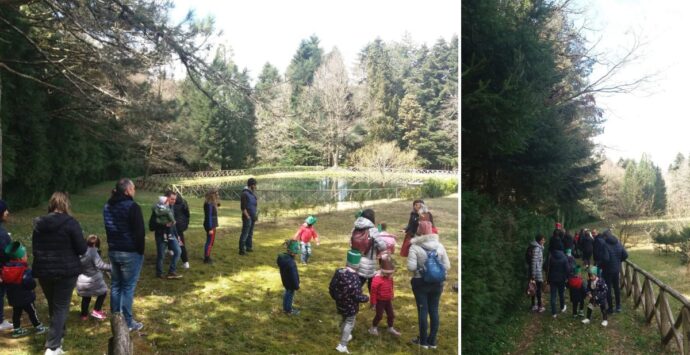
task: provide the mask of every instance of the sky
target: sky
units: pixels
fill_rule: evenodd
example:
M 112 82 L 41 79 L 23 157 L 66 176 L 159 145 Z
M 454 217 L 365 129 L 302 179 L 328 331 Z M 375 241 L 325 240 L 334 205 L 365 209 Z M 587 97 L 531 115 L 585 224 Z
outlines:
M 217 29 L 223 29 L 223 42 L 230 45 L 234 54 L 233 60 L 241 68 L 248 68 L 252 77 L 256 78 L 267 61 L 274 65 L 283 74 L 301 41 L 314 34 L 320 39 L 321 47 L 328 53 L 335 45 L 343 56 L 349 70 L 355 66 L 358 52 L 368 43 L 379 37 L 385 41 L 400 41 L 407 31 L 416 44 L 427 43 L 430 47 L 441 36 L 447 41 L 455 34 L 460 35 L 460 0 L 346 0 L 290 0 L 215 1 L 203 0 L 174 0 L 175 8 L 172 12 L 172 19 L 182 19 L 189 9 L 193 9 L 197 17 L 214 16 Z
M 687 157 L 690 152 L 690 124 L 688 106 L 690 99 L 690 58 L 688 50 L 688 33 L 687 25 L 690 21 L 690 2 L 671 0 L 658 1 L 652 0 L 583 0 L 578 2 L 585 11 L 582 15 L 591 31 L 587 37 L 591 44 L 597 43 L 597 52 L 612 60 L 621 57 L 637 38 L 641 44 L 633 61 L 626 65 L 613 82 L 630 82 L 646 76 L 652 76 L 650 80 L 632 93 L 597 96 L 597 102 L 604 110 L 605 132 L 594 140 L 604 147 L 606 155 L 615 161 L 622 157 L 639 160 L 644 152 L 665 172 L 680 151 Z M 605 70 L 606 66 L 598 66 L 592 76 L 593 80 Z

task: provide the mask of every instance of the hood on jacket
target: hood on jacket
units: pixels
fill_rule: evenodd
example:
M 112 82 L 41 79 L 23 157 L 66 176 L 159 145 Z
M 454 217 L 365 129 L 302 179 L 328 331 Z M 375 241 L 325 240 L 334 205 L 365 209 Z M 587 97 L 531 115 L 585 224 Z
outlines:
M 354 228 L 356 229 L 375 228 L 374 224 L 368 219 L 363 217 L 359 217 L 355 220 L 354 224 Z
M 278 259 L 277 264 L 280 266 L 278 267 L 282 267 L 288 263 L 292 260 L 294 260 L 294 258 L 290 255 L 287 253 L 282 253 L 278 255 Z
M 110 197 L 110 199 L 106 202 L 111 206 L 116 204 L 122 201 L 127 200 L 132 200 L 132 197 L 124 195 L 125 194 L 115 194 L 115 195 Z
M 567 260 L 567 257 L 563 251 L 559 249 L 552 251 L 551 257 L 552 259 L 560 261 L 561 260 Z
M 42 233 L 46 233 L 58 230 L 64 223 L 65 223 L 72 218 L 69 215 L 64 213 L 50 213 L 47 215 L 39 217 L 34 220 L 34 225 L 36 230 Z
M 410 240 L 412 245 L 417 245 L 425 249 L 430 250 L 434 250 L 438 248 L 440 244 L 438 235 L 434 234 L 424 235 L 415 237 Z
M 530 244 L 530 246 L 542 248 L 543 250 L 543 245 L 542 245 L 536 241 L 534 239 Z
M 612 245 L 616 245 L 619 242 L 617 238 L 611 234 L 609 234 L 609 235 L 605 237 L 605 240 L 606 244 Z

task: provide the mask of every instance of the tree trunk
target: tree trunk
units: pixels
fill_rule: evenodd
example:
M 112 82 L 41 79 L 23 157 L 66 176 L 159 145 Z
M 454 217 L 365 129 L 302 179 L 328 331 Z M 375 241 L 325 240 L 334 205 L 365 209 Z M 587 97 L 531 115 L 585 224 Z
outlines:
M 333 155 L 333 167 L 336 168 L 338 167 L 338 162 L 339 150 L 337 145 L 336 143 L 335 149 Z
M 128 327 L 122 313 L 114 313 L 111 317 L 111 325 L 112 337 L 109 338 L 108 345 L 108 355 L 133 355 L 133 345 Z

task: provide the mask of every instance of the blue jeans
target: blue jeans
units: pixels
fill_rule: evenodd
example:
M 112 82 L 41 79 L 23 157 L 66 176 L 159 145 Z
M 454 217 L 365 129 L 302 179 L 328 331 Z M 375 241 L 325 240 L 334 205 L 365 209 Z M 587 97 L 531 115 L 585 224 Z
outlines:
M 419 340 L 421 345 L 436 345 L 436 338 L 440 324 L 439 319 L 439 303 L 443 288 L 443 283 L 427 283 L 421 278 L 412 278 L 411 282 L 412 288 L 416 303 L 418 312 L 419 334 Z M 428 322 L 427 324 L 427 316 L 430 320 L 430 331 L 427 335 Z
M 168 273 L 176 273 L 176 265 L 180 257 L 181 253 L 181 249 L 178 242 L 176 237 L 172 236 L 167 242 L 162 234 L 157 234 L 155 237 L 157 248 L 156 276 L 160 277 L 163 273 L 163 262 L 166 252 L 168 248 L 173 251 L 173 256 L 169 268 Z
M 252 219 L 245 219 L 243 216 L 242 221 L 242 229 L 239 242 L 239 249 L 241 253 L 247 250 L 252 250 L 252 242 L 253 232 L 255 221 Z
M 285 291 L 283 299 L 283 308 L 284 312 L 291 312 L 292 310 L 292 306 L 295 290 L 291 290 L 285 289 Z
M 108 255 L 112 265 L 111 292 L 110 303 L 111 309 L 111 313 L 122 313 L 129 327 L 133 325 L 132 309 L 134 293 L 143 262 L 143 256 L 135 252 L 109 251 Z
M 301 260 L 302 262 L 307 263 L 309 258 L 310 257 L 312 248 L 311 249 L 311 244 L 309 243 L 300 242 L 301 246 Z
M 550 283 L 550 296 L 551 314 L 554 315 L 558 313 L 560 309 L 562 309 L 565 305 L 564 293 L 565 285 L 564 281 L 559 283 Z M 560 305 L 560 307 L 557 311 L 556 306 L 556 293 L 558 293 Z

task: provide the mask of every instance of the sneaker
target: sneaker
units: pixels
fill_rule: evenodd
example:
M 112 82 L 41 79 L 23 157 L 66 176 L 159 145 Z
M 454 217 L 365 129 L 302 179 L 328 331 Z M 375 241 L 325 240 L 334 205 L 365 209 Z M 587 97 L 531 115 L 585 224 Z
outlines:
M 566 306 L 565 304 L 561 310 L 561 314 L 562 313 L 566 312 L 567 308 L 567 304 Z
M 608 322 L 609 321 L 605 320 L 601 322 L 601 324 L 603 327 L 607 327 L 608 323 Z
M 14 338 L 16 338 L 24 336 L 28 334 L 29 332 L 29 330 L 25 328 L 14 328 L 11 335 Z
M 411 343 L 414 345 L 418 345 L 422 348 L 424 349 L 428 349 L 428 345 L 424 345 L 420 344 L 419 338 L 415 338 L 411 340 Z
M 546 310 L 545 307 L 540 307 L 538 311 L 540 313 L 542 313 Z
M 537 312 L 539 308 L 537 307 L 539 306 L 536 305 L 532 306 L 531 310 L 534 312 Z
M 86 315 L 80 315 L 80 320 L 84 321 L 88 320 L 88 316 Z
M 401 333 L 394 328 L 393 327 L 389 327 L 388 330 L 389 333 L 397 337 L 401 335 Z
M 590 323 L 590 319 L 586 318 L 582 320 L 583 325 L 584 324 L 588 324 Z
M 184 262 L 182 266 L 183 266 L 184 269 L 189 269 L 190 267 L 189 262 Z
M 336 348 L 337 351 L 341 353 L 345 353 L 349 354 L 349 352 L 347 348 L 348 347 L 341 344 L 338 344 Z
M 203 262 L 206 264 L 213 264 L 213 262 L 211 258 L 209 257 L 205 257 Z
M 620 306 L 618 306 L 617 308 L 616 306 L 615 312 L 618 313 L 622 312 L 622 310 Z
M 169 279 L 178 279 L 182 278 L 182 275 L 177 274 L 173 272 L 171 272 L 167 274 L 166 278 Z
M 437 349 L 437 345 L 428 345 L 428 349 Z
M 241 251 L 240 250 L 239 255 L 245 256 L 246 254 L 246 252 L 245 251 Z
M 46 355 L 61 355 L 65 354 L 65 351 L 60 347 L 59 346 L 56 350 L 46 349 L 45 354 Z
M 9 321 L 5 320 L 1 323 L 0 324 L 0 331 L 12 330 L 13 328 L 13 324 L 8 322 Z
M 95 310 L 91 310 L 93 311 L 89 314 L 93 317 L 100 320 L 104 320 L 106 317 L 106 315 L 101 311 Z
M 559 314 L 554 314 L 552 315 L 553 319 L 556 319 L 558 315 Z
M 167 253 L 169 256 L 173 256 L 174 254 L 175 253 L 171 250 L 168 250 Z
M 377 336 L 379 335 L 378 329 L 376 327 L 372 327 L 368 329 L 369 334 Z
M 47 327 L 41 324 L 40 324 L 35 327 L 35 334 L 42 334 L 46 332 L 47 331 Z
M 286 315 L 291 316 L 296 316 L 300 314 L 300 310 L 299 310 L 295 308 L 294 307 L 291 311 L 287 312 L 286 313 L 285 311 Z
M 144 325 L 143 324 L 143 323 L 132 320 L 132 326 L 130 327 L 129 328 L 130 331 L 138 331 L 142 329 Z

